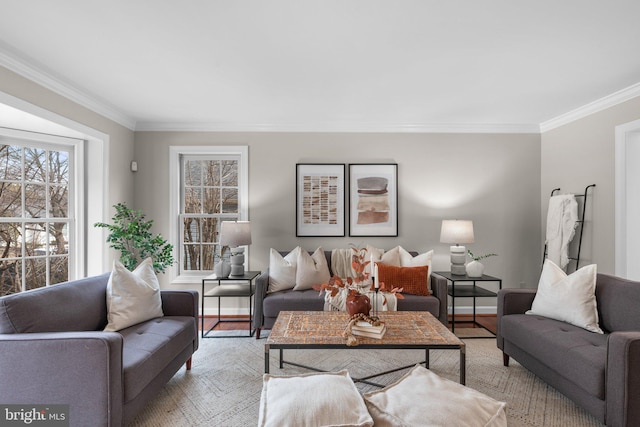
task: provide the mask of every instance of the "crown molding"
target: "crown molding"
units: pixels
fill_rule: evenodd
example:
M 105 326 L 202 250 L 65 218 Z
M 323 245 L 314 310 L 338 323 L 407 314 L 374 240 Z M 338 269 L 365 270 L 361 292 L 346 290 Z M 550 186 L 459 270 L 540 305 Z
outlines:
M 538 124 L 459 124 L 453 123 L 431 124 L 406 124 L 355 122 L 344 123 L 340 122 L 328 123 L 271 124 L 231 123 L 164 122 L 138 122 L 135 131 L 175 132 L 316 132 L 339 133 L 537 133 L 541 132 Z
M 640 83 L 635 84 L 606 96 L 573 110 L 551 119 L 540 124 L 540 132 L 543 133 L 567 124 L 627 101 L 636 97 L 640 96 Z
M 106 102 L 88 94 L 84 91 L 46 71 L 34 61 L 25 57 L 0 41 L 0 65 L 19 75 L 133 131 L 232 132 L 318 132 L 341 133 L 494 133 L 498 134 L 511 133 L 543 133 L 640 96 L 640 82 L 539 124 L 526 123 L 520 124 L 492 123 L 423 123 L 411 124 L 358 122 L 308 123 L 287 124 L 279 123 L 252 123 L 230 122 L 226 123 L 172 122 L 139 122 Z
M 94 97 L 55 76 L 48 72 L 43 71 L 44 67 L 36 65 L 34 61 L 30 61 L 11 49 L 6 44 L 0 43 L 0 65 L 19 75 L 76 103 L 121 125 L 131 130 L 135 130 L 136 121 L 109 104 Z

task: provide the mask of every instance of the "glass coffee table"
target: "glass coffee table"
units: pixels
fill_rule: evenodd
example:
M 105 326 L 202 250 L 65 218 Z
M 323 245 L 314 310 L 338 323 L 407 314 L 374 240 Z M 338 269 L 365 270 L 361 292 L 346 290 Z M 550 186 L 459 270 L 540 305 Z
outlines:
M 466 381 L 465 363 L 465 344 L 429 312 L 423 311 L 407 311 L 383 312 L 379 314 L 380 319 L 385 322 L 387 329 L 382 339 L 368 338 L 358 336 L 358 346 L 346 346 L 346 340 L 342 335 L 349 321 L 349 315 L 345 312 L 321 311 L 281 311 L 265 343 L 265 373 L 269 373 L 270 362 L 269 357 L 271 349 L 279 350 L 279 368 L 286 364 L 318 371 L 322 370 L 284 360 L 284 349 L 312 350 L 317 349 L 341 349 L 358 350 L 366 349 L 425 350 L 425 360 L 420 363 L 429 369 L 429 351 L 433 349 L 441 349 L 458 350 L 460 354 L 460 383 L 464 385 Z M 367 381 L 368 379 L 416 366 L 413 364 L 362 378 L 353 378 L 354 382 L 361 382 L 377 386 L 381 385 Z

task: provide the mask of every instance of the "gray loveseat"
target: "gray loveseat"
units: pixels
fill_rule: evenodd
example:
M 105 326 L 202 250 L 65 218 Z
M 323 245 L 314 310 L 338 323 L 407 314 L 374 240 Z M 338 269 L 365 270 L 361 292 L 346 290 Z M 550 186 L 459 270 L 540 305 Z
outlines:
M 256 329 L 256 338 L 260 339 L 260 330 L 265 329 L 271 329 L 280 311 L 322 311 L 324 307 L 324 298 L 320 296 L 318 291 L 312 289 L 300 291 L 289 290 L 267 293 L 269 285 L 269 271 L 267 268 L 256 280 L 255 305 L 253 321 L 253 325 Z M 439 276 L 432 275 L 431 280 L 431 295 L 425 296 L 403 294 L 404 298 L 398 300 L 398 311 L 428 311 L 441 321 L 444 325 L 448 325 L 447 298 L 447 280 Z M 331 251 L 324 251 L 330 271 L 332 275 L 331 266 Z M 290 251 L 279 251 L 284 256 Z M 418 252 L 410 252 L 412 256 L 417 256 Z
M 186 362 L 189 370 L 192 355 L 198 347 L 197 321 L 198 311 L 198 294 L 193 291 L 161 291 L 163 317 L 153 319 L 116 332 L 102 332 L 107 323 L 106 290 L 109 273 L 98 276 L 82 279 L 0 298 L 0 402 L 4 404 L 58 404 L 69 405 L 70 426 L 119 426 L 128 424 Z
M 531 289 L 503 289 L 498 294 L 497 345 L 503 351 L 505 367 L 511 357 L 582 407 L 607 426 L 637 426 L 640 422 L 640 283 L 604 274 L 597 274 L 596 295 L 600 327 L 606 334 L 597 334 L 566 323 L 539 316 L 523 314 L 531 308 L 536 291 Z

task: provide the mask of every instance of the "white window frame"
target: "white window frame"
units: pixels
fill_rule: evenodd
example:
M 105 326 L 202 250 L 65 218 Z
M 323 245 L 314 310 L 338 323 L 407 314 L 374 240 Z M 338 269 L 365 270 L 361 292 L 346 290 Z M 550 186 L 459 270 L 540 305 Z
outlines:
M 85 269 L 85 248 L 84 241 L 80 237 L 85 226 L 85 218 L 83 206 L 85 201 L 84 180 L 85 163 L 84 148 L 86 141 L 79 139 L 6 128 L 0 128 L 0 143 L 8 145 L 14 144 L 51 150 L 67 149 L 70 153 L 69 202 L 68 223 L 69 243 L 68 260 L 68 281 L 83 277 Z M 43 218 L 44 221 L 50 221 L 54 218 Z
M 169 160 L 170 194 L 170 225 L 169 230 L 170 236 L 169 240 L 173 245 L 173 256 L 177 262 L 168 269 L 172 284 L 200 284 L 202 278 L 210 274 L 210 272 L 198 271 L 186 271 L 181 273 L 181 242 L 180 233 L 181 229 L 180 222 L 180 204 L 182 191 L 181 168 L 181 156 L 227 156 L 231 155 L 239 156 L 238 171 L 238 200 L 239 220 L 249 220 L 248 199 L 248 146 L 170 146 Z

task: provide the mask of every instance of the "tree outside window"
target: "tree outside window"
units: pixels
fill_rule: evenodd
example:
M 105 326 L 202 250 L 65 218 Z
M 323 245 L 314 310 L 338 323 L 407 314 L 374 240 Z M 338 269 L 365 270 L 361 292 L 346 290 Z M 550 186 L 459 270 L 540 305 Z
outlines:
M 9 144 L 0 144 L 0 296 L 63 282 L 69 280 L 69 232 L 71 220 L 70 215 L 70 179 L 71 151 Z
M 181 221 L 182 231 L 181 253 L 182 257 L 181 264 L 182 271 L 212 271 L 215 263 L 215 257 L 220 254 L 219 241 L 220 225 L 222 221 L 239 220 L 239 206 L 238 197 L 239 185 L 238 180 L 239 160 L 234 158 L 210 156 L 182 156 L 182 173 Z

